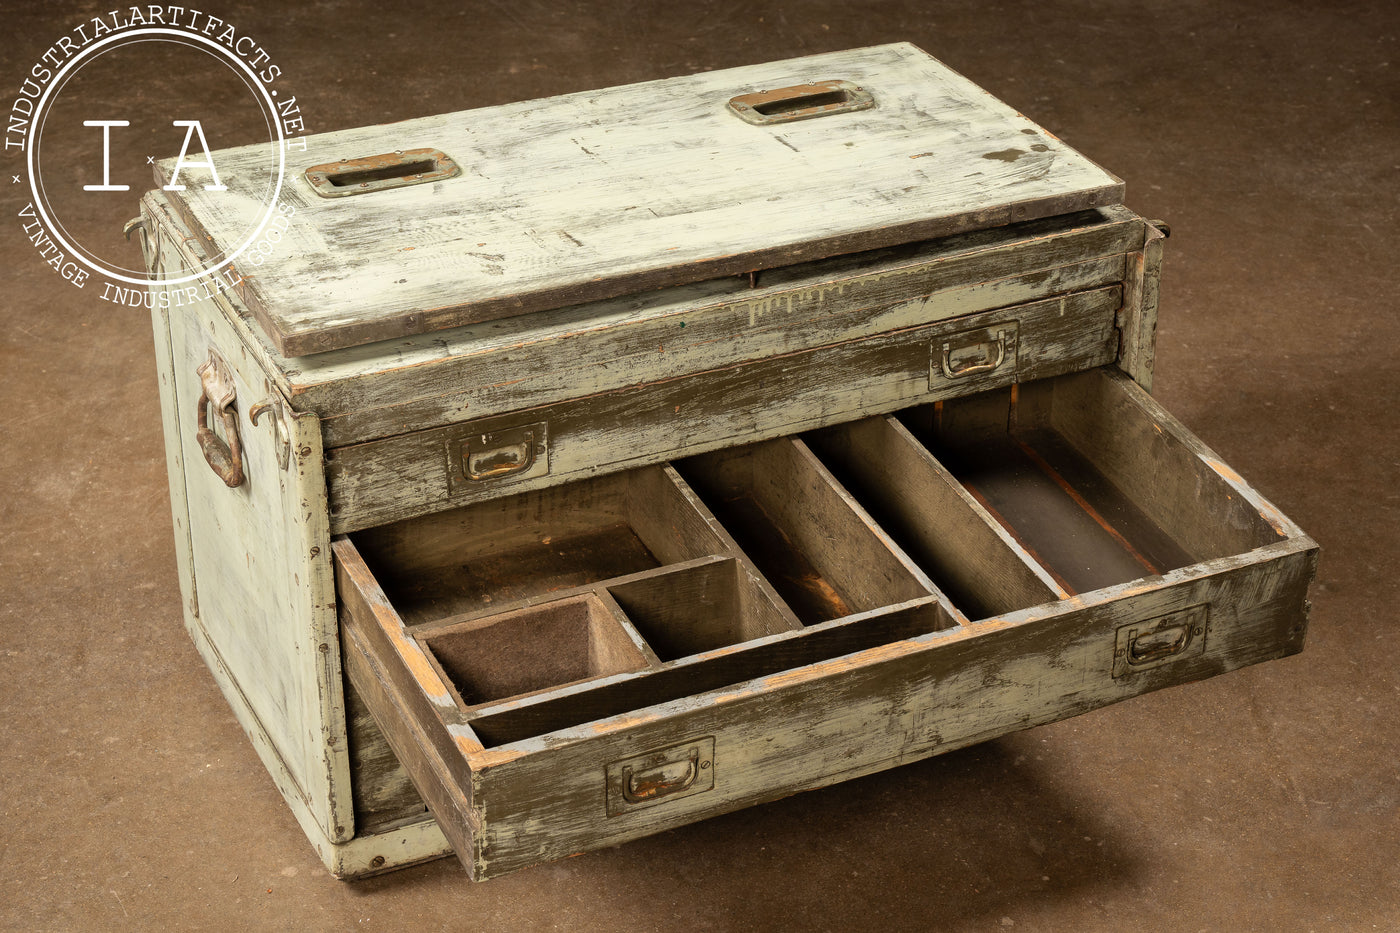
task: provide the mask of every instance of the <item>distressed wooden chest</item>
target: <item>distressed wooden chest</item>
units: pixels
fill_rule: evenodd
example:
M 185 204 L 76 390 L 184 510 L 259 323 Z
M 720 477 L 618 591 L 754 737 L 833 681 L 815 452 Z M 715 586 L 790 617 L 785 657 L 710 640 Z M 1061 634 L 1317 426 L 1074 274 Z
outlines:
M 205 190 L 199 169 L 184 168 L 184 191 L 152 191 L 141 204 L 147 262 L 157 275 L 154 321 L 186 625 L 277 784 L 332 873 L 350 879 L 455 851 L 477 880 L 895 765 L 1302 649 L 1316 545 L 1150 398 L 1162 230 L 1122 206 L 1122 183 L 914 47 L 896 44 L 313 137 L 287 156 L 277 215 L 219 282 L 169 287 L 254 227 L 270 179 L 257 146 L 214 153 L 224 191 Z

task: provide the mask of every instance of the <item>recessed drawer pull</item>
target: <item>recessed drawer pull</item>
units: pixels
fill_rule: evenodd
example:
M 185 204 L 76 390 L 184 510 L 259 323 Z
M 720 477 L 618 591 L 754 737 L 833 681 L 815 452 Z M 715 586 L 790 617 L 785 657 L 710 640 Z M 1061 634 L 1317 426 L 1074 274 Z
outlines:
M 952 357 L 954 351 L 967 349 L 978 344 L 972 344 L 955 348 L 952 341 L 945 341 L 942 345 L 941 365 L 944 375 L 950 378 L 959 378 L 995 370 L 1006 360 L 1008 337 L 1007 330 L 997 330 L 994 340 L 984 341 L 980 344 L 986 348 L 985 355 L 980 358 L 974 357 L 954 363 Z
M 1193 630 L 1189 622 L 1150 632 L 1136 633 L 1131 639 L 1127 648 L 1127 660 L 1130 665 L 1136 666 L 1164 660 L 1184 652 L 1191 643 Z
M 1202 655 L 1204 652 L 1208 619 L 1208 606 L 1203 604 L 1153 619 L 1120 627 L 1116 633 L 1113 675 L 1116 678 Z
M 485 484 L 493 485 L 505 481 L 511 482 L 545 474 L 549 468 L 548 427 L 544 422 L 499 428 L 489 422 L 473 424 L 452 432 L 446 442 L 448 491 L 454 495 L 478 491 Z
M 618 816 L 633 810 L 662 804 L 712 790 L 715 785 L 713 737 L 705 737 L 691 742 L 609 764 L 606 768 L 606 810 L 609 816 Z
M 406 186 L 430 183 L 459 175 L 460 167 L 447 155 L 435 148 L 417 148 L 317 165 L 304 171 L 307 181 L 318 195 L 328 198 L 341 197 Z
M 729 109 L 746 122 L 756 125 L 770 125 L 872 108 L 875 104 L 872 93 L 845 80 L 829 80 L 736 96 L 728 102 Z
M 630 766 L 623 768 L 623 796 L 628 803 L 635 804 L 663 798 L 686 790 L 693 786 L 699 773 L 699 749 L 693 749 L 686 761 L 669 763 L 660 767 L 642 772 L 637 772 Z
M 533 433 L 528 433 L 521 440 L 486 450 L 469 450 L 464 454 L 466 476 L 470 479 L 478 481 L 497 478 L 527 471 L 534 465 L 535 442 Z

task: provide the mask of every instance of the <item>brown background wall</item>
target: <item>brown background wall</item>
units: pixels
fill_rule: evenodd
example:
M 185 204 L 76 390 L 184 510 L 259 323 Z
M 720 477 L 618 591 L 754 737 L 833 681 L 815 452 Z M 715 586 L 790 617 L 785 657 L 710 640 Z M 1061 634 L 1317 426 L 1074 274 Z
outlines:
M 1400 494 L 1399 272 L 1391 253 L 1400 184 L 1400 9 L 1381 4 L 1040 2 L 549 4 L 390 4 L 346 1 L 262 8 L 237 2 L 212 11 L 259 39 L 284 70 L 314 132 L 888 41 L 913 40 L 1127 180 L 1129 206 L 1172 224 L 1164 275 L 1157 396 L 1324 546 L 1309 646 L 1302 656 L 1153 695 L 1060 724 L 475 887 L 447 860 L 351 886 L 327 877 L 181 630 L 148 318 L 63 286 L 20 234 L 11 157 L 0 224 L 0 874 L 0 926 L 10 929 L 165 928 L 699 930 L 1400 930 L 1400 666 L 1396 662 Z M 109 5 L 11 3 L 4 12 L 0 86 L 13 87 L 56 36 Z M 129 76 L 146 101 L 199 93 L 155 72 Z M 135 213 L 135 194 L 115 210 L 116 223 Z

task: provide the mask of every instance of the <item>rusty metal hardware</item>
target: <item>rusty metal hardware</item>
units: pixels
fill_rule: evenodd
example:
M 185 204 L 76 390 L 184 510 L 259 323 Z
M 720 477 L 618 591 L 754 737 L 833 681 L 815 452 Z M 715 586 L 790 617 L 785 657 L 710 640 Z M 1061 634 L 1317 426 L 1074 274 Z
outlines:
M 1195 606 L 1142 622 L 1122 626 L 1116 631 L 1113 674 L 1115 678 L 1160 666 L 1164 664 L 1204 654 L 1208 612 L 1208 604 Z
M 475 426 L 468 426 L 447 440 L 447 466 L 449 491 L 454 494 L 472 491 L 482 483 L 512 481 L 543 475 L 548 472 L 548 425 L 544 422 L 496 428 L 483 431 Z
M 645 773 L 637 773 L 629 766 L 623 768 L 623 796 L 628 803 L 634 804 L 669 796 L 684 791 L 693 785 L 699 773 L 698 750 L 692 750 L 690 757 L 683 762 L 666 765 Z
M 535 439 L 532 431 L 525 429 L 520 432 L 518 437 L 504 443 L 499 443 L 487 449 L 474 449 L 469 445 L 463 447 L 464 472 L 467 478 L 479 481 L 507 476 L 529 470 L 533 466 L 535 455 Z
M 236 412 L 232 407 L 236 399 L 235 385 L 224 361 L 211 349 L 208 359 L 197 368 L 202 390 L 196 406 L 197 432 L 196 439 L 208 464 L 228 487 L 240 486 L 244 479 L 241 447 Z M 227 441 L 219 437 L 210 426 L 208 418 L 208 407 L 212 404 L 218 412 Z
M 417 148 L 317 165 L 307 169 L 304 174 L 314 191 L 322 197 L 342 197 L 407 186 L 431 183 L 460 175 L 460 167 L 447 155 L 435 148 Z
M 607 790 L 607 808 L 609 815 L 616 815 L 640 807 L 649 806 L 709 790 L 714 787 L 714 738 L 707 737 L 610 764 L 606 768 Z
M 1014 343 L 1015 333 L 1008 328 L 1002 328 L 997 330 L 993 339 L 955 345 L 953 339 L 942 342 L 941 367 L 946 378 L 961 378 L 995 370 L 1005 362 L 1009 345 Z M 985 347 L 985 353 L 979 356 L 955 362 L 953 357 L 956 351 L 978 346 Z
M 285 407 L 280 396 L 273 394 L 267 399 L 252 406 L 248 412 L 249 422 L 256 427 L 262 414 L 269 414 L 274 434 L 279 466 L 284 472 L 290 463 L 291 441 L 290 431 L 287 424 Z
M 123 234 L 126 240 L 130 241 L 133 232 L 139 232 L 140 236 L 139 243 L 147 270 L 154 276 L 158 271 L 156 267 L 159 256 L 159 243 L 158 238 L 153 242 L 144 216 L 139 215 L 124 223 Z
M 867 90 L 845 80 L 829 80 L 736 96 L 726 104 L 733 113 L 746 122 L 756 125 L 771 125 L 873 108 L 876 104 L 873 95 Z
M 1165 221 L 1158 219 L 1148 220 L 1149 225 L 1157 229 L 1162 235 L 1164 239 L 1170 237 L 1171 233 L 1171 228 Z

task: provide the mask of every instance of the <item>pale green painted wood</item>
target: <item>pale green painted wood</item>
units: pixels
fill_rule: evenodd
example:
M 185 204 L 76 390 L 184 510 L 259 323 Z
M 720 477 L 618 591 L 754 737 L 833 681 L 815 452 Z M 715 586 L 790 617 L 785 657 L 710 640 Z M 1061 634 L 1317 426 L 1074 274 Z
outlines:
M 1118 347 L 1113 323 L 1122 291 L 1114 286 L 1054 298 L 749 364 L 478 422 L 404 434 L 335 450 L 328 464 L 332 531 L 338 533 L 394 521 L 458 504 L 558 484 L 576 478 L 806 430 L 914 404 L 1113 362 Z M 454 438 L 529 423 L 549 423 L 549 468 L 547 473 L 453 490 L 447 481 L 447 444 Z M 1013 324 L 1019 328 L 1016 348 L 997 369 L 967 378 L 948 378 L 941 372 L 937 352 L 943 341 L 967 331 Z
M 1011 108 L 909 44 L 853 50 L 306 137 L 306 149 L 289 151 L 281 199 L 296 210 L 274 253 L 250 283 L 245 297 L 279 351 L 296 356 L 674 284 L 1119 203 L 1122 183 Z M 273 163 L 266 144 L 214 153 L 225 192 L 205 192 L 200 170 L 191 170 L 174 202 L 197 233 L 227 246 L 257 228 Z M 325 200 L 312 191 L 302 173 L 312 165 L 425 147 L 443 150 L 463 168 L 459 177 L 424 185 Z M 825 79 L 833 73 L 864 87 L 878 99 L 875 108 L 764 128 L 740 121 L 724 106 L 732 96 Z M 168 159 L 155 172 L 163 185 L 174 167 Z
M 746 649 L 813 638 L 820 627 L 772 635 L 734 649 L 558 691 L 572 709 L 590 710 L 592 694 L 624 687 L 636 705 L 542 734 L 511 735 L 483 744 L 469 712 L 420 695 L 422 690 L 441 691 L 430 664 L 347 537 L 335 541 L 343 588 L 355 589 L 345 622 L 350 666 L 392 745 L 420 782 L 451 774 L 423 790 L 469 871 L 479 880 L 598 846 L 609 845 L 797 791 L 816 787 L 1091 709 L 1143 693 L 1298 651 L 1304 638 L 1307 588 L 1314 572 L 1317 546 L 1122 374 L 1107 367 L 1035 387 L 1040 395 L 1065 386 L 1067 404 L 1100 412 L 1107 432 L 1130 439 L 1145 432 L 1163 437 L 1171 456 L 1140 444 L 1139 468 L 1167 469 L 1177 480 L 1210 486 L 1203 503 L 1177 496 L 1176 511 L 1207 513 L 1216 497 L 1228 491 L 1272 530 L 1269 536 L 1223 539 L 1241 549 L 1164 573 L 922 634 L 677 699 L 662 682 L 669 670 L 728 663 Z M 666 803 L 616 812 L 607 802 L 609 765 L 662 749 L 701 740 L 714 742 L 714 788 Z M 1124 630 L 1190 609 L 1201 622 L 1197 652 L 1123 675 L 1117 671 Z M 541 695 L 498 705 L 492 717 L 552 702 Z M 1120 475 L 1134 444 L 1104 453 L 1106 469 Z M 904 431 L 894 441 L 917 443 Z M 991 525 L 991 515 L 970 513 Z
M 736 279 L 717 280 L 384 343 L 288 359 L 271 347 L 238 294 L 223 292 L 214 298 L 227 319 L 297 409 L 319 414 L 326 448 L 503 413 L 817 347 L 1070 292 L 1124 281 L 1124 259 L 1142 246 L 1146 224 L 1124 208 L 1108 208 L 1064 218 L 972 233 L 907 249 L 834 259 L 766 273 L 755 290 Z M 160 227 L 180 232 L 175 249 L 193 267 L 208 260 L 197 240 L 161 197 L 150 207 Z
M 1148 392 L 1152 391 L 1155 362 L 1156 333 L 1160 292 L 1160 274 L 1165 234 L 1148 224 L 1146 238 L 1140 251 L 1129 254 L 1123 308 L 1119 315 L 1122 338 L 1119 366 Z
M 187 621 L 231 704 L 242 709 L 241 722 L 285 776 L 282 790 L 298 802 L 325 835 L 336 842 L 350 839 L 354 833 L 344 719 L 319 422 L 314 415 L 288 411 L 284 423 L 290 442 L 290 463 L 283 470 L 271 412 L 253 427 L 247 413 L 255 403 L 280 399 L 264 371 L 241 350 L 239 341 L 210 300 L 155 314 L 171 350 L 157 360 L 171 397 L 171 442 L 178 436 L 190 554 L 181 567 L 184 588 L 198 595 L 189 604 Z M 237 385 L 236 407 L 246 480 L 231 489 L 208 466 L 194 436 L 195 404 L 202 392 L 195 369 L 206 360 L 215 347 Z M 179 261 L 162 231 L 162 261 Z

